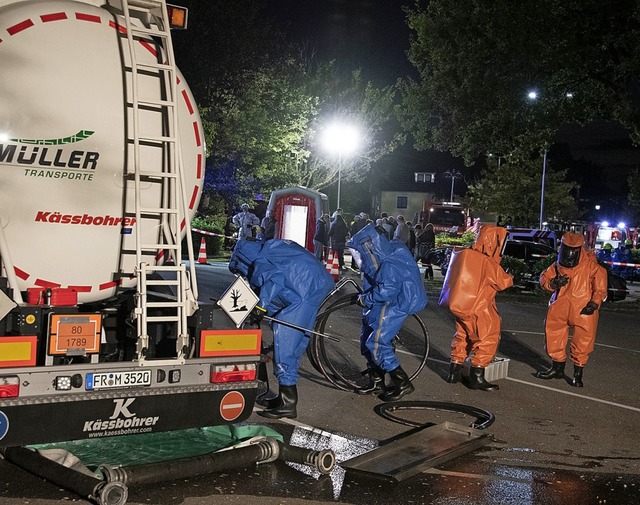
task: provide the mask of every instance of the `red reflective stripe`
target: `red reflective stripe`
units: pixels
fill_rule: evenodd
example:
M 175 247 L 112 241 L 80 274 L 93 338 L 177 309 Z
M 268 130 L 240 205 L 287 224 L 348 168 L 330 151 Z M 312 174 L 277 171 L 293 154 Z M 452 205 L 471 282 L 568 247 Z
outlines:
M 61 287 L 61 284 L 37 278 L 34 283 L 37 286 L 48 288 Z
M 77 12 L 76 11 L 75 16 L 77 20 L 91 22 L 100 24 L 102 19 L 98 16 Z
M 34 26 L 34 24 L 31 19 L 27 19 L 27 20 L 21 22 L 8 28 L 7 32 L 12 36 L 16 34 L 33 26 Z
M 198 187 L 194 187 L 192 195 L 189 206 L 189 209 L 193 209 L 194 206 L 196 201 L 199 190 L 199 188 Z
M 92 288 L 93 287 L 85 285 L 79 286 L 77 286 L 69 285 L 68 288 L 77 292 L 91 292 Z
M 197 122 L 194 121 L 193 124 L 194 131 L 196 138 L 196 144 L 198 147 L 201 146 L 201 140 Z
M 126 28 L 124 26 L 114 23 L 116 22 L 110 21 L 109 22 L 109 26 L 112 28 L 116 29 L 120 32 L 126 34 L 127 32 Z
M 21 279 L 23 280 L 27 280 L 30 276 L 29 274 L 22 270 L 17 267 L 14 266 L 14 270 L 16 275 Z
M 68 19 L 66 13 L 64 12 L 57 12 L 59 13 L 54 13 L 42 15 L 40 17 L 43 23 L 55 21 L 64 20 Z
M 189 99 L 189 98 L 185 88 L 182 92 L 182 95 L 184 100 L 186 104 L 190 115 L 191 115 L 194 113 L 194 109 Z
M 200 153 L 198 153 L 197 158 L 197 176 L 196 174 L 197 179 L 201 179 L 202 177 L 202 154 Z
M 158 55 L 157 51 L 149 42 L 145 41 L 140 41 L 141 45 L 147 49 L 154 57 L 157 57 Z

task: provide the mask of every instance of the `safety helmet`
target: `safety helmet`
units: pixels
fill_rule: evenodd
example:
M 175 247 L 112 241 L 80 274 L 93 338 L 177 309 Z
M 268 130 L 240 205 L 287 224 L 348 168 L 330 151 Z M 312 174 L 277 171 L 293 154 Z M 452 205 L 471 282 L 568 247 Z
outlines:
M 247 278 L 250 278 L 253 272 L 255 261 L 259 256 L 263 246 L 263 243 L 251 237 L 239 241 L 235 247 L 229 262 L 229 269 L 232 273 L 241 275 Z
M 573 268 L 577 266 L 580 260 L 581 252 L 584 245 L 584 236 L 578 233 L 568 232 L 563 234 L 558 257 L 558 263 L 565 268 Z
M 613 249 L 613 247 L 611 243 L 607 243 L 603 246 L 603 250 L 612 251 Z
M 241 208 L 243 211 L 247 211 L 249 209 L 249 205 L 247 203 L 243 203 L 241 206 Z

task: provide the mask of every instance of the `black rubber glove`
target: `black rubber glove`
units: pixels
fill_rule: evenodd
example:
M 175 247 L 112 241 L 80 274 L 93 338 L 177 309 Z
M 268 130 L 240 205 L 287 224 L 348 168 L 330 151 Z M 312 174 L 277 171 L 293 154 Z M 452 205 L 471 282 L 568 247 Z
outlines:
M 599 308 L 598 304 L 592 301 L 589 301 L 585 307 L 581 310 L 580 314 L 589 315 L 593 315 L 595 311 Z
M 259 326 L 263 318 L 266 314 L 266 309 L 256 305 L 252 311 L 249 316 L 249 324 L 254 324 Z
M 560 288 L 560 287 L 564 286 L 568 283 L 569 279 L 567 275 L 557 275 L 557 276 L 551 279 L 550 282 L 550 287 L 555 290 Z

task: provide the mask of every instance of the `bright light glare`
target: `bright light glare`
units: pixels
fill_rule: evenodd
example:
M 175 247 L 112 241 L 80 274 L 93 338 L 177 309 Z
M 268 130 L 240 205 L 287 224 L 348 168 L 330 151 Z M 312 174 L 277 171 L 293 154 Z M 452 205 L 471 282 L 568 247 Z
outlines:
M 360 136 L 358 129 L 351 125 L 337 123 L 333 123 L 325 129 L 322 139 L 322 144 L 328 151 L 333 152 L 341 156 L 347 155 L 353 153 L 359 148 Z
M 598 204 L 599 205 L 595 205 L 595 210 L 600 210 L 601 206 Z
M 604 221 L 600 224 L 604 227 L 608 227 L 609 226 L 609 222 L 608 221 Z
M 617 226 L 618 228 L 622 229 L 626 227 L 626 224 L 623 222 L 619 222 Z
M 527 96 L 528 96 L 529 99 L 534 100 L 538 98 L 538 93 L 535 91 L 530 91 Z
M 9 136 L 7 133 L 1 132 L 0 133 L 0 142 L 6 142 L 9 140 Z

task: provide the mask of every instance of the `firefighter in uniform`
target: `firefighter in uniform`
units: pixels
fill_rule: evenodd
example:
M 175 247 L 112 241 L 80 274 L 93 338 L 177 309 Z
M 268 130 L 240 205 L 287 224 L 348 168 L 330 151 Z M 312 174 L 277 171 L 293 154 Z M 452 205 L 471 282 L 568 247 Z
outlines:
M 499 389 L 498 385 L 490 383 L 485 379 L 485 369 L 493 360 L 499 344 L 501 322 L 495 302 L 496 293 L 513 286 L 513 279 L 500 265 L 502 254 L 508 233 L 505 228 L 489 225 L 483 225 L 475 242 L 470 248 L 454 251 L 445 278 L 439 304 L 448 307 L 455 317 L 456 332 L 451 345 L 451 358 L 449 375 L 446 380 L 450 383 L 460 382 L 463 363 L 470 354 L 471 365 L 469 379 L 469 388 L 487 391 Z
M 607 294 L 607 274 L 605 269 L 598 264 L 594 253 L 584 248 L 584 237 L 577 233 L 565 233 L 562 237 L 557 263 L 550 266 L 541 274 L 540 285 L 546 290 L 553 293 L 549 305 L 545 326 L 545 339 L 546 351 L 553 362 L 549 370 L 538 372 L 536 376 L 542 379 L 565 378 L 564 372 L 569 329 L 573 328 L 573 336 L 570 346 L 570 358 L 574 365 L 573 379 L 570 384 L 576 387 L 583 387 L 583 370 L 594 347 L 598 320 L 598 311 Z
M 363 306 L 360 342 L 361 353 L 366 358 L 369 377 L 369 384 L 355 390 L 359 394 L 377 394 L 384 401 L 395 401 L 414 391 L 414 387 L 395 354 L 392 342 L 408 316 L 418 312 L 426 306 L 427 300 L 419 269 L 412 255 L 404 243 L 398 240 L 389 240 L 372 224 L 368 224 L 355 234 L 347 244 L 358 267 L 364 276 L 364 289 L 362 295 L 356 295 L 358 305 Z M 385 389 L 384 374 L 389 373 L 392 382 L 389 390 Z
M 313 328 L 319 307 L 326 296 L 335 286 L 333 279 L 322 264 L 308 251 L 296 243 L 287 240 L 275 239 L 263 243 L 248 238 L 237 243 L 229 263 L 229 270 L 233 273 L 245 276 L 260 298 L 249 319 L 250 324 L 259 324 L 262 318 L 266 315 L 303 328 Z M 274 362 L 275 372 L 279 385 L 278 397 L 265 402 L 266 409 L 257 414 L 264 417 L 276 419 L 283 418 L 296 418 L 298 395 L 297 391 L 298 373 L 301 358 L 305 352 L 309 339 L 304 332 L 273 322 L 274 344 Z

